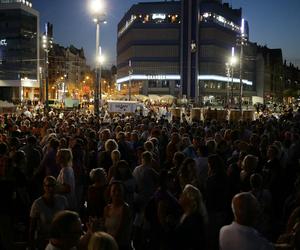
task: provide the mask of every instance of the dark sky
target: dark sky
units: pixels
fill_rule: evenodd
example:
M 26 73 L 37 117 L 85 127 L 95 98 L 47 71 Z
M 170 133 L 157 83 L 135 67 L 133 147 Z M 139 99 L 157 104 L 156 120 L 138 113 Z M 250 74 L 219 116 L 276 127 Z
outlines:
M 266 45 L 271 48 L 282 48 L 283 52 L 283 57 L 288 61 L 300 66 L 300 0 L 227 0 L 234 8 L 243 8 L 243 17 L 249 22 L 250 30 L 250 40 L 262 45 Z M 88 62 L 92 64 L 95 51 L 95 26 L 89 13 L 87 5 L 89 0 L 32 0 L 33 7 L 40 12 L 41 24 L 41 28 L 44 29 L 43 24 L 48 21 L 54 24 L 54 38 L 55 42 L 65 46 L 72 44 L 79 48 L 83 47 L 85 51 Z M 105 64 L 109 67 L 116 62 L 116 43 L 117 25 L 119 21 L 132 4 L 139 2 L 149 2 L 149 0 L 103 0 L 107 7 L 107 24 L 102 24 L 101 29 L 101 40 L 102 50 L 106 60 Z

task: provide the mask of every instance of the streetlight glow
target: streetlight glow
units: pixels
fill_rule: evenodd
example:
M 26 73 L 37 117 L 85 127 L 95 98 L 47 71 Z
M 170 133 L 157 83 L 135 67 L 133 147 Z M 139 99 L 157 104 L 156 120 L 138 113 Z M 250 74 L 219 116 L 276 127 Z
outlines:
M 98 55 L 96 59 L 97 61 L 97 63 L 103 64 L 103 63 L 105 60 L 105 56 L 103 55 Z
M 237 57 L 233 56 L 229 58 L 231 59 L 229 61 L 231 66 L 232 66 L 236 65 L 238 61 Z
M 89 8 L 91 13 L 96 15 L 101 14 L 104 12 L 104 7 L 105 9 L 104 2 L 100 0 L 92 0 L 90 3 Z

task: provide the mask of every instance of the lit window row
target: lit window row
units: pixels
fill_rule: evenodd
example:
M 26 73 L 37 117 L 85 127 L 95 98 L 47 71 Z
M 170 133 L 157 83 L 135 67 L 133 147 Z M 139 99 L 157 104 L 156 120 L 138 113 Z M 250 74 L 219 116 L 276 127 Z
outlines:
M 240 27 L 233 22 L 228 20 L 222 16 L 218 15 L 214 13 L 206 12 L 207 13 L 203 13 L 200 17 L 200 21 L 205 22 L 207 22 L 212 21 L 221 25 L 225 27 L 233 30 L 238 32 L 240 31 Z
M 173 14 L 157 13 L 153 13 L 151 14 L 147 14 L 131 15 L 130 19 L 126 21 L 125 25 L 120 29 L 118 33 L 118 37 L 120 37 L 134 22 L 138 23 L 149 24 L 160 24 L 164 23 L 179 24 L 180 22 L 180 18 L 178 14 Z
M 0 3 L 21 3 L 31 8 L 32 7 L 32 3 L 26 0 L 0 0 Z

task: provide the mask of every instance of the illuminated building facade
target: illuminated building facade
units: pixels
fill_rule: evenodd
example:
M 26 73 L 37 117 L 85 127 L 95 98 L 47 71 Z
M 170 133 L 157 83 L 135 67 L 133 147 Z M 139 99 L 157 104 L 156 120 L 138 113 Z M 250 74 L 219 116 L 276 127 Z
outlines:
M 135 94 L 134 90 L 138 90 L 140 94 L 178 95 L 180 92 L 180 67 L 181 9 L 180 2 L 174 1 L 170 2 L 140 3 L 132 6 L 119 23 L 118 28 L 117 57 L 118 78 L 117 82 L 120 88 L 126 87 L 129 82 L 132 84 L 133 94 Z M 131 61 L 131 68 L 129 65 Z
M 241 31 L 241 25 L 242 13 L 241 9 L 234 9 L 227 4 L 217 0 L 184 0 L 180 1 L 174 1 L 139 3 L 132 6 L 119 23 L 118 28 L 117 60 L 118 74 L 117 82 L 121 87 L 130 83 L 140 85 L 140 94 L 169 94 L 197 101 L 211 102 L 213 97 L 216 101 L 223 102 L 227 91 L 229 78 L 226 72 L 226 64 L 231 54 L 231 48 L 236 46 L 237 38 Z M 244 97 L 255 95 L 255 61 L 245 63 L 248 73 L 243 75 L 244 91 Z M 235 66 L 233 80 L 230 76 L 234 95 L 238 96 L 239 80 L 238 64 Z M 246 22 L 245 29 L 248 34 L 248 26 Z M 240 51 L 237 46 L 236 52 Z
M 17 101 L 24 99 L 34 100 L 39 98 L 39 47 L 39 13 L 32 8 L 32 4 L 28 1 L 14 0 L 0 0 L 0 84 L 0 100 Z

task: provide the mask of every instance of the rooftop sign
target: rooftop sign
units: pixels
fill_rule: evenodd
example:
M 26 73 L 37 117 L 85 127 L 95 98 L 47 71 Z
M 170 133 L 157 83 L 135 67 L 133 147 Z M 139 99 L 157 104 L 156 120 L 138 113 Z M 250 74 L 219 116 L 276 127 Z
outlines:
M 166 19 L 166 14 L 154 13 L 156 14 L 152 14 L 152 19 Z

